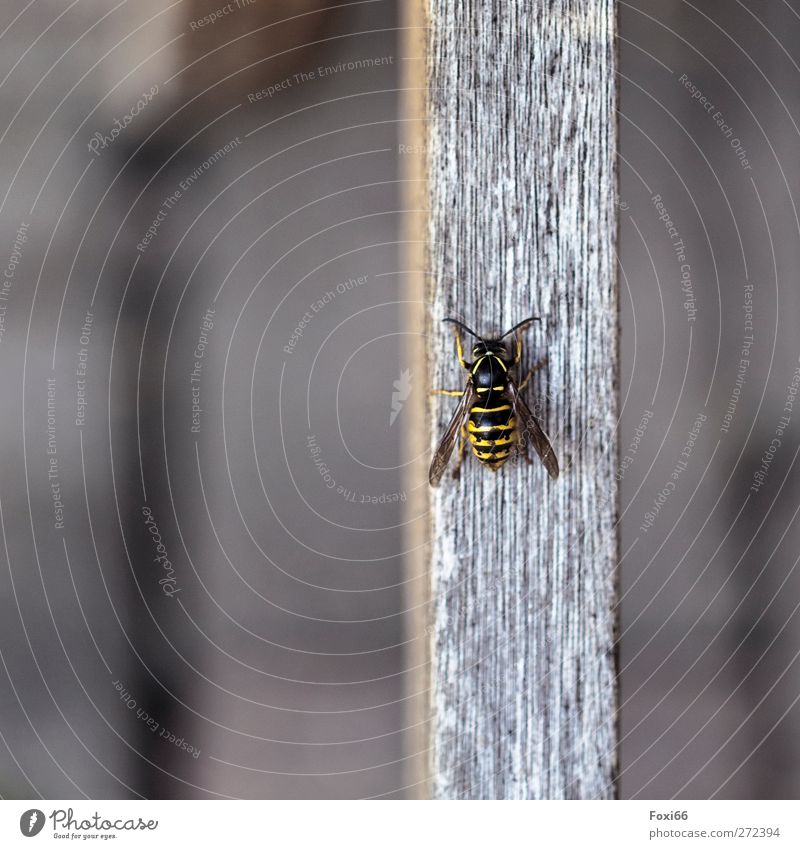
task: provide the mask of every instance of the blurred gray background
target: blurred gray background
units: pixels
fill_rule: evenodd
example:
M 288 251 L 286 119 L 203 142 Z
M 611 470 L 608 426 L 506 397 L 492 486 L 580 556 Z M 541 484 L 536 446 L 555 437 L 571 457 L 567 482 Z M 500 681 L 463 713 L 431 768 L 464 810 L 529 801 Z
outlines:
M 3 570 L 2 793 L 7 796 L 330 797 L 407 796 L 409 695 L 405 680 L 404 586 L 399 438 L 403 410 L 391 424 L 393 382 L 400 380 L 400 225 L 397 19 L 393 3 L 359 3 L 328 9 L 324 3 L 236 5 L 217 20 L 218 4 L 185 3 L 166 12 L 157 4 L 39 4 L 35 13 L 4 8 L 3 97 L 8 118 L 2 163 L 8 255 L 21 221 L 29 227 L 8 302 L 2 377 L 15 402 L 4 406 L 2 507 L 10 568 Z M 54 379 L 53 432 L 63 526 L 58 528 L 49 484 L 48 380 Z
M 411 627 L 403 532 L 408 500 L 401 450 L 404 430 L 422 425 L 403 416 L 403 400 L 428 388 L 404 359 L 404 328 L 403 156 L 415 156 L 400 102 L 404 53 L 397 3 L 242 2 L 218 17 L 220 2 L 58 3 L 6 3 L 0 17 L 1 178 L 4 276 L 0 285 L 2 420 L 0 619 L 0 792 L 5 797 L 406 797 L 418 795 L 426 758 L 415 733 L 424 722 L 424 674 L 412 662 L 426 636 Z M 794 2 L 720 3 L 620 3 L 620 282 L 622 298 L 621 533 L 621 793 L 625 798 L 796 797 L 798 793 L 797 453 L 800 406 L 786 410 L 798 364 L 798 115 L 799 7 Z
M 800 349 L 795 323 L 800 301 L 797 279 L 800 233 L 797 211 L 800 9 L 794 2 L 717 2 L 620 3 L 620 184 L 623 402 L 619 433 L 621 454 L 632 459 L 622 471 L 621 792 L 627 798 L 796 798 L 800 793 L 800 693 L 797 550 L 799 404 L 787 410 L 786 400 L 797 386 Z M 775 438 L 781 439 L 760 486 L 752 487 Z M 629 450 L 643 417 L 648 424 L 634 453 Z

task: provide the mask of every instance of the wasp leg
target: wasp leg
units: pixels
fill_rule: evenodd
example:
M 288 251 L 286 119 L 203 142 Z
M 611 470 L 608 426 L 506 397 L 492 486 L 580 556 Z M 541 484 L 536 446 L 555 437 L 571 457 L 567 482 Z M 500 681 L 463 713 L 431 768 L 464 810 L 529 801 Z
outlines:
M 534 321 L 540 320 L 538 318 L 532 317 L 531 318 L 523 322 L 516 326 L 515 339 L 516 339 L 515 346 L 515 356 L 513 364 L 515 366 L 519 364 L 522 356 L 522 332 Z
M 462 425 L 461 432 L 461 436 L 459 450 L 459 455 L 452 471 L 452 478 L 456 480 L 460 479 L 460 468 L 466 454 L 467 448 L 467 437 L 466 428 Z
M 515 351 L 514 366 L 518 365 L 521 359 L 523 346 L 522 341 L 522 332 L 530 323 L 522 325 L 518 328 L 515 334 L 516 343 L 515 344 Z
M 454 397 L 458 396 L 462 396 L 464 393 L 464 389 L 457 390 L 435 389 L 431 391 L 431 395 L 442 395 Z
M 515 335 L 516 342 L 515 343 L 515 349 L 514 366 L 518 365 L 521 359 L 522 355 L 522 334 L 521 330 L 518 330 Z
M 452 326 L 456 341 L 457 353 L 460 364 L 465 370 L 470 370 L 470 365 L 465 360 L 464 358 L 462 341 L 459 329 L 457 326 Z
M 530 369 L 523 380 L 518 386 L 518 391 L 522 391 L 525 387 L 533 375 L 540 369 L 546 365 L 548 361 L 548 357 L 544 357 L 535 364 Z

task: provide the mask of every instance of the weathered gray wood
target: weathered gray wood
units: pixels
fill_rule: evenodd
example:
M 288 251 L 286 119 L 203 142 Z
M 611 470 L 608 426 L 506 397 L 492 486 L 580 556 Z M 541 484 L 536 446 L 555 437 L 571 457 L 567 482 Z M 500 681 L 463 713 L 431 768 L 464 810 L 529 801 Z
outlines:
M 459 483 L 445 477 L 433 497 L 433 632 L 434 786 L 437 797 L 522 798 L 606 798 L 614 795 L 616 701 L 613 612 L 617 550 L 616 518 L 617 304 L 614 255 L 616 224 L 614 3 L 606 0 L 431 0 L 429 50 L 429 157 L 433 375 L 437 386 L 464 386 L 451 335 L 439 319 L 454 314 L 485 334 L 504 330 L 533 312 L 544 320 L 527 332 L 527 364 L 546 354 L 550 362 L 525 393 L 541 402 L 541 418 L 562 464 L 560 480 L 550 481 L 541 464 L 510 463 L 495 476 L 468 456 Z M 439 439 L 457 399 L 434 398 L 434 439 Z

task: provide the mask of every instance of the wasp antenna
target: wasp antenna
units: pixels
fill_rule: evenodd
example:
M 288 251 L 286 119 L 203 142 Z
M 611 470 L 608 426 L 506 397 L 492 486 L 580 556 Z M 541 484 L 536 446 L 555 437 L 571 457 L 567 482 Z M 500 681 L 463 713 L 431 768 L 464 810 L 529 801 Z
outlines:
M 443 322 L 450 323 L 454 324 L 464 331 L 470 334 L 477 339 L 483 341 L 481 337 L 476 333 L 460 321 L 454 318 L 449 317 L 443 319 Z
M 514 326 L 501 337 L 499 338 L 503 339 L 507 336 L 524 327 L 534 321 L 541 321 L 540 317 L 532 316 L 518 323 Z

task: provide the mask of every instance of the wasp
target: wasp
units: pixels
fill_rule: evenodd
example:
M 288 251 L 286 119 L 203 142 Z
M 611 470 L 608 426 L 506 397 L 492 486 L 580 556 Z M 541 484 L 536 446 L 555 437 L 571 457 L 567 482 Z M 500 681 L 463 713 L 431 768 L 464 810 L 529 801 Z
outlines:
M 437 486 L 450 459 L 457 437 L 461 436 L 459 457 L 452 476 L 457 479 L 468 446 L 479 461 L 495 472 L 508 460 L 514 449 L 531 462 L 526 448 L 530 443 L 536 451 L 552 479 L 558 478 L 558 462 L 548 438 L 520 394 L 534 373 L 546 361 L 541 361 L 532 367 L 518 386 L 514 375 L 522 356 L 522 331 L 539 317 L 530 317 L 519 323 L 498 338 L 484 339 L 464 324 L 452 317 L 443 320 L 453 325 L 459 362 L 468 374 L 464 390 L 437 390 L 436 394 L 461 397 L 458 406 L 437 448 L 429 470 L 429 481 L 432 486 Z M 464 358 L 461 330 L 478 340 L 472 349 L 473 363 L 467 363 Z M 511 352 L 504 340 L 513 333 L 515 341 Z

